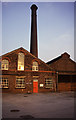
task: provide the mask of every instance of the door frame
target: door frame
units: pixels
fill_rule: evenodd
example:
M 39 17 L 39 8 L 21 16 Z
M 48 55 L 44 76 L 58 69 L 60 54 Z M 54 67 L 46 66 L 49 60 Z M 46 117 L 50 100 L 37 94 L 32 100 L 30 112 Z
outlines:
M 37 82 L 38 85 L 38 79 L 33 79 L 33 82 Z M 33 93 L 35 93 L 34 91 Z M 34 89 L 34 86 L 33 87 Z M 38 87 L 38 89 L 39 89 L 39 88 Z M 37 91 L 37 93 L 38 93 L 38 92 Z

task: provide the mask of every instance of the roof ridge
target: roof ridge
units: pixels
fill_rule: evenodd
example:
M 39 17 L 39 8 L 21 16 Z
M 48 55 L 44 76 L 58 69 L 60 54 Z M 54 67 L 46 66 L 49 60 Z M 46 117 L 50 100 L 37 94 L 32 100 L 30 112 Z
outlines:
M 59 56 L 45 63 L 48 64 L 52 62 L 56 61 L 62 57 L 60 56 Z
M 17 49 L 23 48 L 23 49 L 25 48 L 21 47 L 14 50 L 11 50 L 11 51 L 0 56 L 0 57 L 3 56 L 13 53 L 13 52 L 19 50 Z
M 8 55 L 12 53 L 18 51 L 16 50 L 22 49 L 33 56 L 33 57 L 37 58 L 28 51 L 24 48 L 23 47 L 19 47 L 21 48 L 18 48 L 9 52 L 2 55 L 0 57 L 3 56 Z
M 26 51 L 26 53 L 27 53 L 32 56 L 36 59 L 37 59 L 47 66 L 50 70 L 54 70 L 48 66 L 50 65 L 48 65 L 42 60 L 38 58 L 25 49 L 26 48 L 21 47 L 19 48 L 18 48 L 5 54 L 1 56 L 0 57 L 3 57 L 13 53 L 20 49 Z
M 66 52 L 64 52 L 64 53 L 57 57 L 45 63 L 48 64 L 55 62 L 64 56 L 65 54 L 69 56 L 68 57 L 72 62 L 76 63 L 75 61 L 71 59 L 69 54 Z

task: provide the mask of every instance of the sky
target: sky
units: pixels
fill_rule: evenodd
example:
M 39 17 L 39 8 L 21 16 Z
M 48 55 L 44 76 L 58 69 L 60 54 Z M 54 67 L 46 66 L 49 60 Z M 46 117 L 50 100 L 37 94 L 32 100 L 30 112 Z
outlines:
M 30 8 L 32 4 L 36 4 L 38 8 L 37 13 L 37 29 L 38 47 L 38 57 L 45 62 L 47 62 L 59 56 L 65 52 L 69 53 L 72 59 L 74 60 L 74 2 L 3 2 L 2 5 L 2 54 L 4 54 L 11 51 L 16 49 L 20 47 L 22 47 L 29 51 L 30 51 L 30 42 L 31 24 L 31 10 Z M 1 56 L 1 52 L 0 54 Z

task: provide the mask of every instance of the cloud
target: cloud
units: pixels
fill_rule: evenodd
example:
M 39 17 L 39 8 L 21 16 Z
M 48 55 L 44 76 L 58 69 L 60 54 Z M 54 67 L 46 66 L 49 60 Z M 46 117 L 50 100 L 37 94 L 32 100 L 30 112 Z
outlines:
M 60 35 L 56 40 L 57 42 L 61 42 L 67 44 L 73 42 L 74 42 L 74 36 L 70 34 L 62 34 L 64 35 Z

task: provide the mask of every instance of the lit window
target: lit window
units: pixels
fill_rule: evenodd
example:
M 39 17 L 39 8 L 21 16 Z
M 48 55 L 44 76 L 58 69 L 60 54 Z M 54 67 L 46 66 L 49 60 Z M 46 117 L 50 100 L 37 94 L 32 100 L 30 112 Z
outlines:
M 2 60 L 1 67 L 2 70 L 8 70 L 9 63 L 8 60 Z
M 33 62 L 32 71 L 38 71 L 38 62 Z
M 21 78 L 17 77 L 19 78 L 16 78 L 16 88 L 25 88 L 25 79 L 20 77 Z
M 48 88 L 53 88 L 53 82 L 51 78 L 46 78 L 45 81 L 45 87 Z
M 0 78 L 0 88 L 8 88 L 8 78 Z
M 18 53 L 18 70 L 24 70 L 24 54 L 22 53 Z

